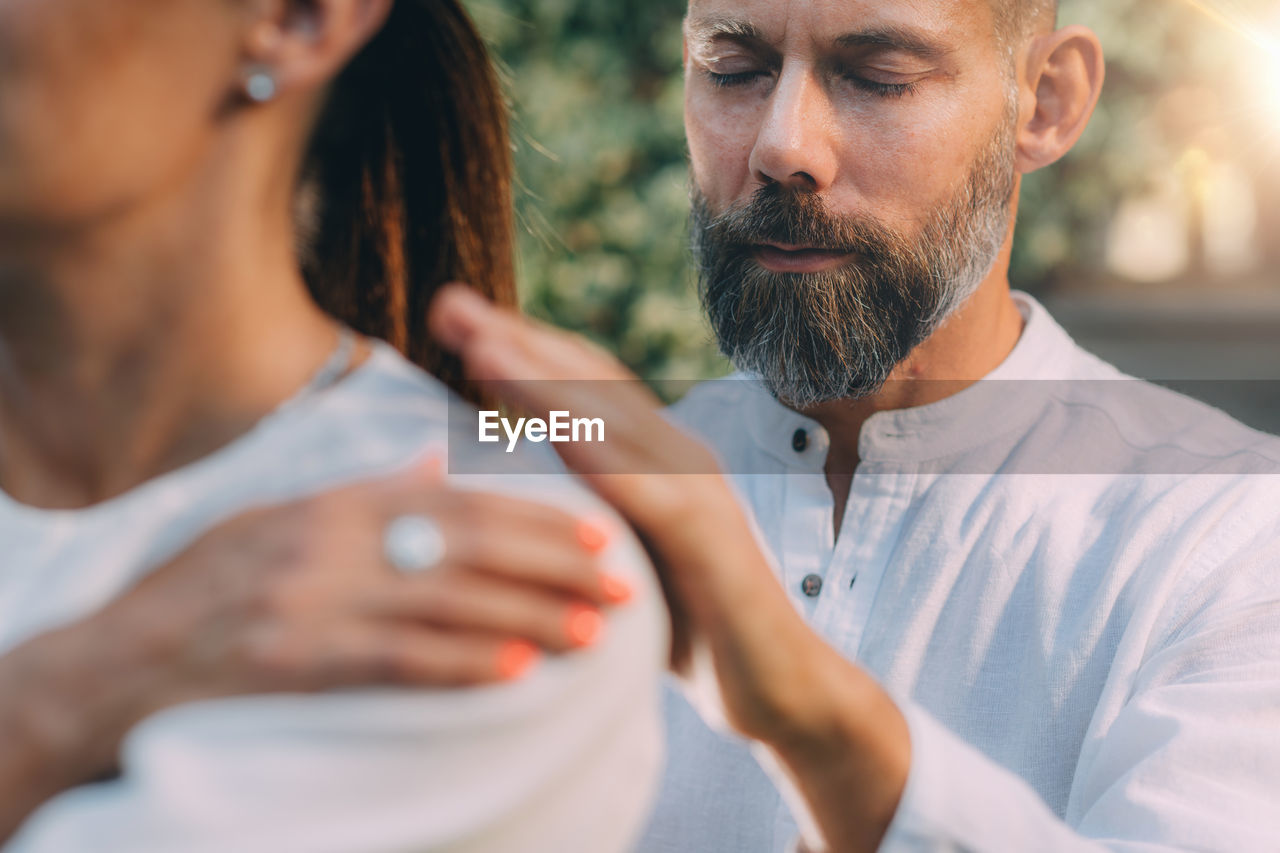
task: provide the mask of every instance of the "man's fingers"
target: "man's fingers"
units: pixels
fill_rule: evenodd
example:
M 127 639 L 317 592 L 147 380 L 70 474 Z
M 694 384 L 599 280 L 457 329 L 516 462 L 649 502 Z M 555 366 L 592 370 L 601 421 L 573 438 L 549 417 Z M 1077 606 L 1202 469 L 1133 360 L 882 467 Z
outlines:
M 469 339 L 479 330 L 487 316 L 485 300 L 465 285 L 458 283 L 449 283 L 442 286 L 435 297 L 429 313 L 428 324 L 433 337 L 444 346 L 456 351 L 464 347 Z
M 440 343 L 462 357 L 472 378 L 484 380 L 547 378 L 537 358 L 528 363 L 518 375 L 511 375 L 512 368 L 516 368 L 526 329 L 521 318 L 498 309 L 469 287 L 459 284 L 449 284 L 442 287 L 433 301 L 429 316 L 429 328 Z M 491 362 L 497 371 L 496 376 L 479 375 L 478 371 Z
M 461 356 L 476 380 L 513 381 L 551 379 L 592 380 L 635 379 L 632 375 L 610 355 L 581 339 L 492 304 L 464 285 L 453 284 L 442 287 L 431 307 L 430 324 L 441 343 Z
M 608 446 L 583 448 L 584 459 L 569 445 L 555 448 L 579 471 L 655 471 L 669 455 L 655 439 L 675 433 L 658 415 L 659 402 L 630 372 L 607 353 L 578 338 L 493 306 L 464 286 L 448 286 L 437 297 L 432 309 L 446 343 L 460 355 L 471 378 L 491 385 L 504 400 L 535 413 L 566 409 L 579 416 L 600 418 L 610 427 Z
M 707 448 L 660 417 L 657 399 L 610 356 L 563 332 L 547 329 L 493 306 L 465 288 L 449 286 L 437 298 L 433 311 L 446 332 L 444 342 L 459 353 L 473 378 L 491 382 L 504 400 L 534 412 L 566 410 L 577 416 L 602 418 L 608 429 L 607 442 L 566 442 L 553 447 L 571 469 L 584 476 L 592 487 L 633 523 L 642 524 L 669 516 L 664 509 L 680 491 L 680 482 L 667 482 L 670 478 L 639 480 L 629 475 L 666 474 L 716 474 L 719 466 Z M 610 381 L 585 381 L 607 376 Z

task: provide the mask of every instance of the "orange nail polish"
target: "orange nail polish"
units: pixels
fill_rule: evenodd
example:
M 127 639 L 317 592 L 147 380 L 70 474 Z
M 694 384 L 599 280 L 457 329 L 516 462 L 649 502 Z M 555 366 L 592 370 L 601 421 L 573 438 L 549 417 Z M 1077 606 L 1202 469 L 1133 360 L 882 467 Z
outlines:
M 608 544 L 608 535 L 600 525 L 586 520 L 580 520 L 576 528 L 576 536 L 581 546 L 590 553 L 600 553 Z
M 499 652 L 497 666 L 498 676 L 504 680 L 512 680 L 517 678 L 527 671 L 539 656 L 538 650 L 529 643 L 521 641 L 513 641 L 504 645 Z
M 572 644 L 578 647 L 584 647 L 593 644 L 600 636 L 603 626 L 603 618 L 599 612 L 589 607 L 578 605 L 572 608 L 566 620 L 566 634 Z
M 607 600 L 615 604 L 621 604 L 630 600 L 633 595 L 633 589 L 628 583 L 613 575 L 603 574 L 601 578 L 602 589 Z

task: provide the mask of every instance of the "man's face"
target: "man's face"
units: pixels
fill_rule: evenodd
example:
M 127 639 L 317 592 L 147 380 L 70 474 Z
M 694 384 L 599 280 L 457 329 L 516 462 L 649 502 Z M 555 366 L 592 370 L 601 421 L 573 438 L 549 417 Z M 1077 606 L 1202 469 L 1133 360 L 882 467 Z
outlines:
M 990 0 L 692 0 L 686 24 L 686 123 L 694 184 L 694 242 L 701 266 L 703 298 L 723 349 L 743 368 L 760 372 L 783 401 L 801 405 L 874 393 L 895 366 L 976 288 L 989 271 L 1008 230 L 1009 203 L 1014 189 L 1013 138 L 1016 116 L 1008 59 L 998 42 Z

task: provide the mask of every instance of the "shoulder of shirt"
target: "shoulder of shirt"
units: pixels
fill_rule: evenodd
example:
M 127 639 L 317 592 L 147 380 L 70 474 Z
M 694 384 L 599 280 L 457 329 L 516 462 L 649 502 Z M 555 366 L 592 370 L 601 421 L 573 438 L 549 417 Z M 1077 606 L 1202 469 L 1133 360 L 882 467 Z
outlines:
M 569 499 L 573 504 L 597 506 L 598 502 L 568 473 L 556 454 L 542 445 L 523 445 L 513 454 L 502 454 L 498 461 L 462 458 L 450 447 L 449 432 L 465 423 L 474 428 L 474 406 L 384 342 L 374 341 L 371 356 L 345 380 L 279 419 L 244 449 L 245 463 L 260 466 L 265 479 L 279 479 L 291 483 L 290 489 L 303 489 L 393 472 L 429 455 L 441 459 L 460 488 L 474 482 L 503 493 L 528 493 L 533 480 L 538 480 L 533 494 L 543 494 L 550 503 Z M 464 471 L 492 470 L 494 476 L 454 476 L 453 469 Z M 457 442 L 465 447 L 474 442 Z
M 374 419 L 397 411 L 443 421 L 446 415 L 446 406 L 459 400 L 446 385 L 408 360 L 390 345 L 380 341 L 373 341 L 370 356 L 353 374 L 334 388 L 324 401 L 328 413 Z
M 418 444 L 439 444 L 442 452 L 447 451 L 449 431 L 465 423 L 468 428 L 475 427 L 471 415 L 476 408 L 439 380 L 411 362 L 389 345 L 375 340 L 372 355 L 358 373 L 336 391 L 325 410 L 327 416 L 340 422 L 346 433 L 354 435 L 357 429 L 371 441 L 380 436 L 408 436 Z M 542 479 L 542 487 L 548 487 L 558 479 L 569 485 L 575 482 L 556 455 L 544 445 L 531 445 L 525 442 L 512 453 L 498 455 L 498 468 L 488 460 L 457 459 L 462 470 L 489 471 L 497 476 L 490 478 L 477 475 L 469 479 L 499 482 L 510 475 L 553 475 Z M 473 442 L 458 442 L 471 451 Z
M 1039 327 L 1040 355 L 1061 363 L 1043 371 L 1050 403 L 1077 425 L 1091 414 L 1102 420 L 1135 458 L 1157 454 L 1178 454 L 1181 470 L 1209 473 L 1280 473 L 1280 439 L 1249 427 L 1215 407 L 1161 385 L 1129 375 L 1078 345 L 1039 302 L 1024 293 L 1014 294 Z
M 1207 577 L 1221 570 L 1228 576 L 1241 570 L 1240 556 L 1273 553 L 1279 539 L 1275 535 L 1274 508 L 1280 500 L 1280 438 L 1250 427 L 1218 408 L 1157 383 L 1131 376 L 1072 342 L 1071 381 L 1053 383 L 1051 401 L 1077 433 L 1092 434 L 1085 424 L 1089 414 L 1101 419 L 1134 456 L 1138 476 L 1120 477 L 1114 483 L 1115 494 L 1127 494 L 1127 511 L 1116 514 L 1119 520 L 1152 513 L 1174 525 L 1194 518 L 1215 519 L 1193 557 L 1200 567 L 1190 569 L 1191 577 Z M 1252 588 L 1275 587 L 1279 575 L 1253 567 Z
M 1252 473 L 1280 474 L 1280 438 L 1250 427 L 1218 408 L 1162 385 L 1130 376 L 1073 343 L 1076 350 L 1073 381 L 1054 383 L 1052 402 L 1080 415 L 1089 410 L 1107 420 L 1121 439 L 1137 453 L 1174 451 L 1201 459 L 1204 473 L 1229 473 L 1233 464 Z

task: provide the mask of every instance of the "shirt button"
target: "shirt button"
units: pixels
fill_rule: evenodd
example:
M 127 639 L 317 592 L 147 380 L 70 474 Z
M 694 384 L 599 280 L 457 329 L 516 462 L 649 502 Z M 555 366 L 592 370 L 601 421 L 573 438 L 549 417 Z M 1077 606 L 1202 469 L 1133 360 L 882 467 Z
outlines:
M 809 597 L 815 597 L 819 595 L 822 589 L 823 581 L 821 577 L 816 574 L 809 574 L 802 580 L 801 587 L 804 594 Z
M 793 450 L 797 453 L 801 453 L 805 451 L 809 443 L 807 431 L 802 428 L 798 428 L 793 434 L 791 444 Z

